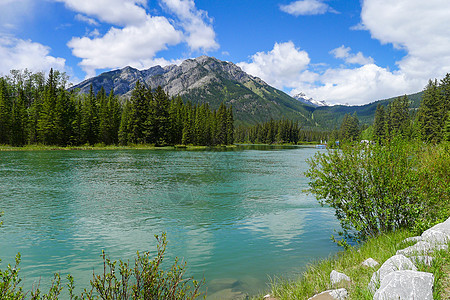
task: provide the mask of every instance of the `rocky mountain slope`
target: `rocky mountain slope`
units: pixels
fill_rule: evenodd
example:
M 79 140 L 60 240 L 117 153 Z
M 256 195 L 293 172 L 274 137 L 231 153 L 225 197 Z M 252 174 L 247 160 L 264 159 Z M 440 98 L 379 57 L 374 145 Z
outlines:
M 81 93 L 88 93 L 91 83 L 95 93 L 102 87 L 108 92 L 112 89 L 117 94 L 128 98 L 138 79 L 153 89 L 160 86 L 171 96 L 180 96 L 185 101 L 190 101 L 195 104 L 200 103 L 207 103 L 216 110 L 223 101 L 227 106 L 232 105 L 234 110 L 236 125 L 248 125 L 273 119 L 285 118 L 299 121 L 305 127 L 310 127 L 322 129 L 331 129 L 339 127 L 345 114 L 357 113 L 361 123 L 372 124 L 377 104 L 387 105 L 392 99 L 381 100 L 360 106 L 345 106 L 341 105 L 329 106 L 322 101 L 318 101 L 301 94 L 292 97 L 283 92 L 272 87 L 259 78 L 247 74 L 237 65 L 206 56 L 202 56 L 195 59 L 184 60 L 180 65 L 172 65 L 164 67 L 157 66 L 141 71 L 130 67 L 103 73 L 98 76 L 88 79 L 70 89 L 77 89 Z M 417 108 L 421 100 L 422 93 L 409 95 L 412 110 Z
M 88 93 L 91 83 L 95 93 L 102 87 L 108 92 L 113 89 L 115 93 L 126 97 L 130 95 L 135 84 L 139 80 L 153 89 L 160 85 L 171 96 L 180 96 L 186 101 L 188 100 L 195 104 L 208 102 L 213 109 L 217 109 L 222 102 L 233 106 L 235 113 L 235 118 L 238 124 L 249 124 L 274 119 L 287 118 L 297 120 L 308 126 L 314 126 L 311 116 L 313 106 L 303 104 L 281 91 L 270 86 L 260 79 L 243 72 L 241 68 L 230 62 L 226 62 L 210 57 L 202 56 L 195 59 L 187 59 L 179 65 L 172 65 L 164 67 L 157 66 L 142 71 L 129 67 L 104 73 L 96 77 L 88 79 L 73 87 L 72 89 L 78 89 L 82 93 Z

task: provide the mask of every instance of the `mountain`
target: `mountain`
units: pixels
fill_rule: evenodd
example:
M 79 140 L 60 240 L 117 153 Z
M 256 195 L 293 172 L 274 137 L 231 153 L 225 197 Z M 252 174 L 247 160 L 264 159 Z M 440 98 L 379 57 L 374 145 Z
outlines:
M 329 106 L 328 105 L 325 101 L 316 100 L 312 98 L 309 98 L 302 92 L 298 94 L 293 96 L 293 98 L 305 104 L 311 105 L 315 107 L 325 106 Z
M 374 119 L 376 108 L 379 103 L 386 106 L 397 97 L 392 97 L 392 98 L 375 101 L 366 105 L 356 106 L 350 106 L 340 105 L 317 107 L 312 113 L 311 117 L 319 126 L 329 128 L 327 129 L 339 128 L 346 113 L 351 114 L 356 112 L 359 119 L 362 124 L 372 124 Z M 418 93 L 407 95 L 410 105 L 410 110 L 414 111 L 419 108 L 422 98 L 423 92 L 418 92 Z
M 185 101 L 190 101 L 194 104 L 209 103 L 211 108 L 216 109 L 223 103 L 233 106 L 236 125 L 249 125 L 274 119 L 286 118 L 299 121 L 304 127 L 323 129 L 339 128 L 345 114 L 352 114 L 356 112 L 362 124 L 372 124 L 377 104 L 386 105 L 394 98 L 376 101 L 362 106 L 347 106 L 341 105 L 329 106 L 324 102 L 314 100 L 301 93 L 294 98 L 279 90 L 272 87 L 259 78 L 249 75 L 236 65 L 230 62 L 221 61 L 215 58 L 204 56 L 194 59 L 184 60 L 180 65 L 172 65 L 164 67 L 156 66 L 149 69 L 140 71 L 130 67 L 103 73 L 98 76 L 86 80 L 70 89 L 76 89 L 81 93 L 88 93 L 91 83 L 95 94 L 103 86 L 108 93 L 112 88 L 115 93 L 124 97 L 129 97 L 135 84 L 139 80 L 153 89 L 160 86 L 171 96 L 180 96 Z M 408 96 L 412 109 L 418 108 L 422 96 L 422 92 Z
M 208 102 L 212 109 L 217 109 L 222 102 L 233 107 L 237 125 L 243 125 L 276 119 L 286 118 L 296 120 L 307 126 L 316 126 L 310 116 L 315 107 L 301 103 L 283 92 L 272 87 L 260 79 L 246 73 L 238 66 L 230 62 L 221 61 L 215 58 L 204 56 L 183 61 L 180 65 L 172 65 L 164 67 L 157 66 L 142 71 L 129 67 L 100 74 L 100 75 L 86 80 L 70 89 L 77 89 L 81 93 L 88 93 L 91 83 L 95 94 L 102 86 L 107 92 L 112 89 L 117 94 L 125 97 L 129 97 L 134 86 L 138 80 L 142 82 L 153 89 L 160 86 L 171 96 L 180 96 L 185 101 L 190 101 L 195 104 Z

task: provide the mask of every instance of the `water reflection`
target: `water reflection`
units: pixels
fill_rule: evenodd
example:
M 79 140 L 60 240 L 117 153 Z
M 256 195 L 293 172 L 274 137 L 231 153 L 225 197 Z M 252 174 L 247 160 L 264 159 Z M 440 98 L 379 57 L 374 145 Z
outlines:
M 6 212 L 0 238 L 2 264 L 12 262 L 16 251 L 22 252 L 22 269 L 26 278 L 25 287 L 42 277 L 41 286 L 48 286 L 53 272 L 72 273 L 78 278 L 78 286 L 87 286 L 94 268 L 99 269 L 101 249 L 105 249 L 112 259 L 133 259 L 137 250 L 155 252 L 156 241 L 153 235 L 167 232 L 168 242 L 167 260 L 172 262 L 175 255 L 188 261 L 188 273 L 198 278 L 206 276 L 211 297 L 232 297 L 265 288 L 268 275 L 294 274 L 312 258 L 325 256 L 336 250 L 329 237 L 337 225 L 330 210 L 319 206 L 313 197 L 302 192 L 308 185 L 303 172 L 306 168 L 305 158 L 312 156 L 317 150 L 310 148 L 292 147 L 288 150 L 277 147 L 254 146 L 210 151 L 62 151 L 10 152 L 0 153 L 0 209 Z

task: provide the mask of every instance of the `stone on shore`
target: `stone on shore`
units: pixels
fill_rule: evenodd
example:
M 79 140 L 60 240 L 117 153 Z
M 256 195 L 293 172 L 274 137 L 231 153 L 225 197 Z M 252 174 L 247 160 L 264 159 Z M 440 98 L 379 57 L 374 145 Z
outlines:
M 426 256 L 411 256 L 410 258 L 416 265 L 420 264 L 424 264 L 428 266 L 431 266 L 432 262 L 434 258 L 430 256 L 424 255 Z
M 408 270 L 417 271 L 417 269 L 413 262 L 405 256 L 400 254 L 401 255 L 395 255 L 385 261 L 381 267 L 375 272 L 373 274 L 369 283 L 369 289 L 371 292 L 375 292 L 378 286 L 383 280 L 386 276 L 393 272 L 403 270 Z
M 360 264 L 367 267 L 373 268 L 378 265 L 380 264 L 372 258 L 369 258 L 367 259 L 363 262 Z
M 344 283 L 345 284 L 349 283 L 351 280 L 348 276 L 343 273 L 338 272 L 334 270 L 331 271 L 330 276 L 331 285 L 334 286 Z
M 342 289 L 328 290 L 323 292 L 319 294 L 317 294 L 307 300 L 343 300 L 347 299 L 348 295 L 348 293 L 346 289 L 344 288 L 340 288 Z
M 380 287 L 375 293 L 373 299 L 376 300 L 407 300 L 412 299 L 429 300 L 433 300 L 433 284 L 434 278 L 433 274 L 429 273 L 407 270 L 398 271 L 392 272 L 383 278 L 381 282 Z
M 425 255 L 430 253 L 436 250 L 447 249 L 447 245 L 437 244 L 432 244 L 426 241 L 420 241 L 413 245 L 404 249 L 399 250 L 395 253 L 398 255 L 401 254 L 406 256 L 419 255 Z

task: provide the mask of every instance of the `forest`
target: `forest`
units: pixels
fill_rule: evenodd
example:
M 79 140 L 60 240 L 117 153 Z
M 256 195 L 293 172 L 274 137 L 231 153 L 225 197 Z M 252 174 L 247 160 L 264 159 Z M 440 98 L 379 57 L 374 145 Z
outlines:
M 68 91 L 68 77 L 62 72 L 50 70 L 47 79 L 44 73 L 35 73 L 13 70 L 10 76 L 0 78 L 0 144 L 16 146 L 31 144 L 56 145 L 60 146 L 95 145 L 99 144 L 108 145 L 153 144 L 158 146 L 183 144 L 188 145 L 202 145 L 211 146 L 232 144 L 234 140 L 233 109 L 222 104 L 217 110 L 212 110 L 207 104 L 193 105 L 189 102 L 185 103 L 178 97 L 170 98 L 161 87 L 152 90 L 138 81 L 129 99 L 121 99 L 111 91 L 108 95 L 103 88 L 95 95 L 91 86 L 89 94 L 79 94 L 75 91 Z

